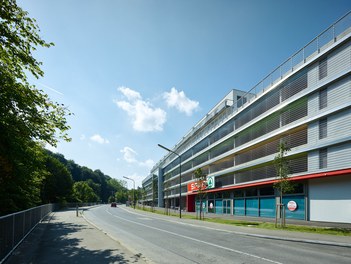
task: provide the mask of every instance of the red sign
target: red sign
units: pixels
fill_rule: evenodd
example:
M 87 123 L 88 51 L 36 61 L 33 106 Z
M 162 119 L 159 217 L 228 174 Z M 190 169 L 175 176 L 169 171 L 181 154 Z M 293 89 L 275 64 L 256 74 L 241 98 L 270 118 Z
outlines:
M 297 208 L 297 203 L 294 201 L 289 201 L 287 205 L 289 211 L 295 211 Z
M 200 187 L 199 185 L 201 184 L 198 182 L 191 182 L 193 183 L 189 183 L 187 186 L 188 192 L 190 192 L 199 191 Z M 202 182 L 202 188 L 200 189 L 205 190 L 207 187 L 207 182 L 205 181 Z

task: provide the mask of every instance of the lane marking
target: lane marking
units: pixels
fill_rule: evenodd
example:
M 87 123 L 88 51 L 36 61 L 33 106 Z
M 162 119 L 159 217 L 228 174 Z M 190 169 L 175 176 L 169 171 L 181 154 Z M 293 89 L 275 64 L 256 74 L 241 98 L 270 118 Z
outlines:
M 252 254 L 245 252 L 229 248 L 212 243 L 201 240 L 183 235 L 179 234 L 166 230 L 150 226 L 137 222 L 120 217 L 111 213 L 106 209 L 106 212 L 112 216 L 119 219 L 144 227 L 162 232 L 186 239 L 193 241 L 211 246 L 225 250 L 233 252 L 239 254 L 266 261 L 272 263 L 279 264 L 283 264 L 280 262 L 274 261 L 269 259 Z

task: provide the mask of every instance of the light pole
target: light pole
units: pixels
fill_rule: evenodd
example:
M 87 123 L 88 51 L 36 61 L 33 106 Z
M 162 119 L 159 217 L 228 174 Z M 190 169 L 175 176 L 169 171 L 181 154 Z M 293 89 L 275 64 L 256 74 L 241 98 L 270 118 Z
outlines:
M 133 198 L 134 210 L 135 208 L 135 180 L 127 177 L 125 176 L 123 176 L 123 178 L 133 181 Z
M 158 144 L 158 146 L 178 156 L 179 160 L 179 172 L 180 170 L 179 175 L 179 216 L 181 219 L 181 171 L 182 173 L 181 166 L 181 155 L 180 155 L 177 153 L 171 150 L 160 144 Z

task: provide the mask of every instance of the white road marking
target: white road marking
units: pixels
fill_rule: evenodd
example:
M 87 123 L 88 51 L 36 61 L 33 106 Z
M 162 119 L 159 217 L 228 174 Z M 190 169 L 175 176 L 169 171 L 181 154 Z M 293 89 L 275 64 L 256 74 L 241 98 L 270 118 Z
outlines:
M 222 249 L 233 252 L 239 254 L 266 261 L 272 263 L 278 264 L 282 264 L 282 263 L 265 258 L 255 255 L 245 252 L 225 247 L 212 243 L 201 240 L 183 235 L 179 234 L 166 230 L 150 226 L 120 217 L 111 213 L 106 209 L 106 212 L 112 216 L 131 223 L 162 232 L 170 234 L 176 236 L 193 241 Z M 134 214 L 140 215 L 141 214 L 133 213 Z

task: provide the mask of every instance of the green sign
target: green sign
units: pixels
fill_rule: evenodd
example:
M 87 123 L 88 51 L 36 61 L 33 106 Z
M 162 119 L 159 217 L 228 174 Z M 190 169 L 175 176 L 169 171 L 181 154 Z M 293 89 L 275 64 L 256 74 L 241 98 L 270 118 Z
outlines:
M 208 176 L 207 179 L 207 189 L 211 189 L 215 187 L 215 181 L 214 176 Z

